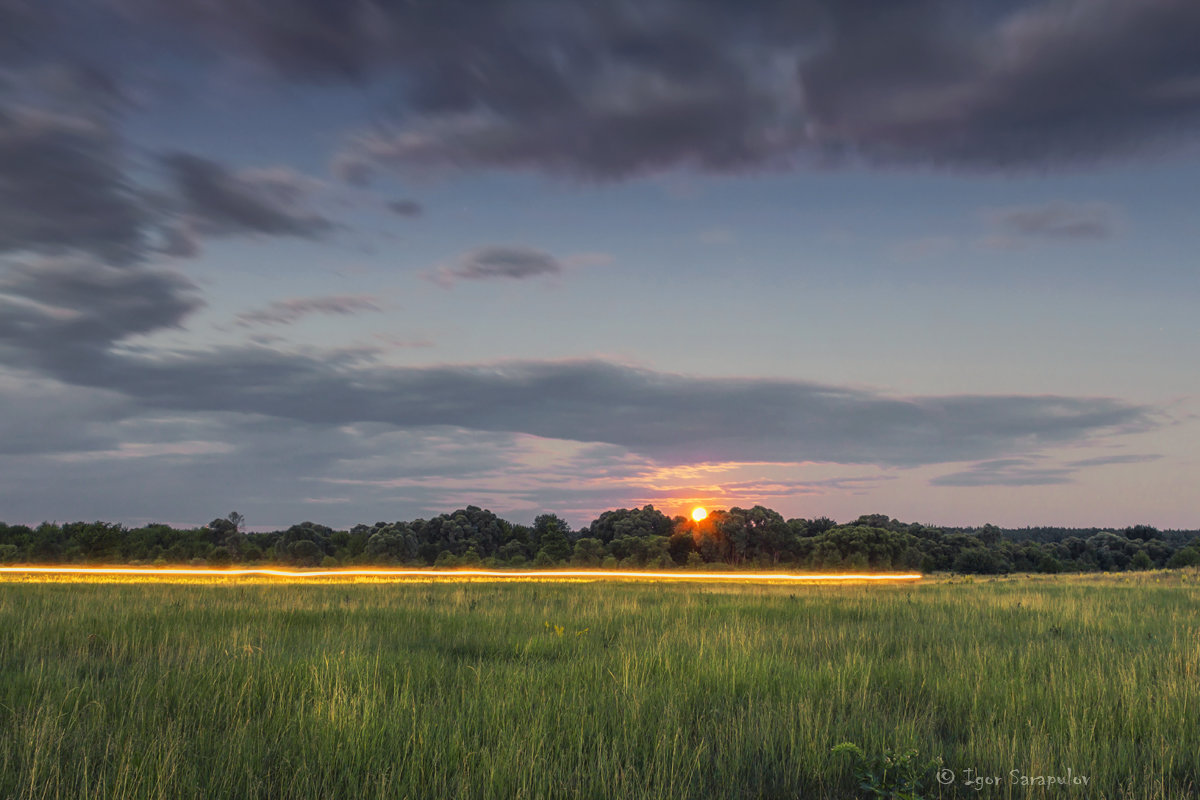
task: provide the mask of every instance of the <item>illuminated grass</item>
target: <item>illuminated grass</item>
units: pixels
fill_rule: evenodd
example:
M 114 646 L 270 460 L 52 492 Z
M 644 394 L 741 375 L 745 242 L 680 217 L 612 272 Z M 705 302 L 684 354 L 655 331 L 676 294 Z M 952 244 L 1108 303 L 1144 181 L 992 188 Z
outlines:
M 1089 774 L 1091 797 L 1182 798 L 1199 789 L 1200 629 L 1195 571 L 1088 578 L 965 580 L 872 586 L 600 583 L 248 583 L 214 577 L 195 584 L 0 582 L 0 798 L 151 797 L 847 797 L 854 791 L 847 765 L 828 751 L 837 741 L 854 740 L 869 752 L 912 746 L 960 771 Z M 1005 786 L 988 797 L 1027 796 Z
M 526 570 L 367 568 L 296 570 L 280 568 L 155 568 L 120 566 L 47 566 L 27 565 L 0 567 L 0 580 L 43 577 L 50 579 L 76 576 L 86 579 L 101 580 L 127 578 L 161 582 L 184 581 L 195 578 L 263 578 L 299 582 L 369 579 L 401 581 L 430 579 L 552 582 L 557 581 L 645 581 L 730 582 L 827 583 L 917 581 L 923 577 L 918 573 L 804 573 L 739 571 L 731 572 L 704 572 L 582 569 L 548 569 Z

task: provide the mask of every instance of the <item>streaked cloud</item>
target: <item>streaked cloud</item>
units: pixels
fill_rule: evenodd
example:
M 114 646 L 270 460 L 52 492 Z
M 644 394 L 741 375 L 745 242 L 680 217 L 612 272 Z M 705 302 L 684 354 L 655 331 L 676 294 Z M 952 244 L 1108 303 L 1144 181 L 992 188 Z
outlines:
M 283 235 L 317 238 L 328 233 L 335 227 L 333 222 L 308 208 L 310 183 L 299 174 L 287 169 L 249 170 L 236 173 L 212 160 L 187 153 L 174 153 L 163 158 L 163 164 L 170 176 L 183 204 L 183 211 L 197 230 L 208 235 L 254 234 Z
M 1063 484 L 1071 481 L 1074 470 L 1066 467 L 1044 465 L 1039 460 L 1030 458 L 1007 458 L 990 460 L 975 464 L 963 470 L 934 478 L 929 482 L 935 486 L 976 487 L 983 486 L 1002 486 L 1015 487 Z
M 274 302 L 265 307 L 240 313 L 236 317 L 237 324 L 244 327 L 271 325 L 287 325 L 313 315 L 328 315 L 343 316 L 369 312 L 379 312 L 384 310 L 376 298 L 366 295 L 331 295 L 323 296 L 286 299 Z
M 1158 460 L 1161 456 L 1154 454 L 1114 454 L 1083 459 L 1068 460 L 1058 463 L 1053 463 L 1042 457 L 1032 456 L 987 460 L 972 465 L 963 470 L 934 478 L 930 484 L 937 486 L 959 486 L 963 487 L 1002 486 L 1016 487 L 1054 485 L 1072 482 L 1082 470 L 1101 466 L 1125 464 L 1137 464 Z
M 452 264 L 439 267 L 430 275 L 434 280 L 445 285 L 450 285 L 459 280 L 474 281 L 500 279 L 522 280 L 543 276 L 561 274 L 564 265 L 552 255 L 536 248 L 518 245 L 490 245 L 469 251 L 461 256 Z
M 1048 204 L 1003 208 L 988 214 L 1003 237 L 1023 237 L 1048 239 L 1085 240 L 1105 239 L 1113 235 L 1118 225 L 1117 211 L 1111 205 L 1096 203 L 1073 203 L 1057 202 Z

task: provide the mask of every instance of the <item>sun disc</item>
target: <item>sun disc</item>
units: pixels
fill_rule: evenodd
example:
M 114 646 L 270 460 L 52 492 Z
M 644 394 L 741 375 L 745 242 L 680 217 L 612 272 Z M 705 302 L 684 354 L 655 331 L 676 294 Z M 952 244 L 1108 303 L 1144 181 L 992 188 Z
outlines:
M 707 511 L 702 507 L 695 507 L 692 512 L 692 518 L 697 522 L 701 521 L 707 517 Z

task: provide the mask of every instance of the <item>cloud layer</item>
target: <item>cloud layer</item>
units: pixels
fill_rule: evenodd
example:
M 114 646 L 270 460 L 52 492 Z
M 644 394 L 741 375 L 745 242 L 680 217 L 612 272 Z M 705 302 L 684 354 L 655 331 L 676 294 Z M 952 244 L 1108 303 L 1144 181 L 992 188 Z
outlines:
M 593 465 L 580 455 L 548 480 L 581 504 L 607 501 L 613 486 L 568 487 L 572 469 L 591 475 L 702 462 L 809 462 L 890 467 L 975 462 L 933 482 L 946 486 L 1029 486 L 1067 482 L 1079 470 L 1151 457 L 1115 456 L 1052 464 L 1037 457 L 1041 449 L 1155 425 L 1154 408 L 1103 396 L 911 396 L 804 381 L 681 375 L 600 359 L 391 367 L 384 353 L 300 349 L 255 329 L 268 346 L 180 346 L 154 337 L 184 328 L 205 303 L 197 282 L 161 262 L 196 257 L 210 238 L 284 238 L 302 245 L 329 240 L 364 206 L 417 230 L 471 217 L 440 188 L 430 192 L 448 212 L 425 224 L 423 206 L 381 173 L 524 171 L 601 182 L 633 179 L 673 169 L 745 174 L 808 167 L 930 167 L 975 172 L 1041 171 L 1176 152 L 1194 146 L 1200 115 L 1200 7 L 1190 0 L 1018 0 L 985 6 L 925 0 L 881 4 L 850 0 L 744 3 L 729 0 L 653 0 L 630 4 L 563 0 L 401 3 L 363 0 L 105 0 L 82 4 L 0 1 L 0 390 L 8 415 L 0 423 L 0 450 L 54 461 L 64 480 L 100 460 L 120 461 L 150 487 L 166 480 L 150 463 L 162 459 L 213 484 L 261 479 L 260 492 L 302 497 L 282 463 L 365 485 L 390 470 L 393 491 L 504 494 L 507 457 L 567 440 L 602 453 Z M 247 137 L 216 140 L 198 115 L 195 129 L 219 154 L 166 149 L 152 141 L 166 115 L 210 113 L 208 92 L 231 78 L 265 84 L 264 98 L 289 83 L 297 122 L 327 114 L 320 137 L 294 142 L 271 131 L 280 157 L 311 170 L 323 163 L 350 186 L 331 186 L 289 167 L 246 167 L 260 150 Z M 1025 240 L 1102 241 L 1121 227 L 1112 206 L 1035 200 L 991 213 L 992 244 L 1010 246 Z M 489 245 L 464 253 L 428 275 L 444 283 L 529 284 L 605 257 L 564 255 L 572 245 L 555 241 L 557 255 L 527 245 Z M 234 319 L 242 329 L 381 310 L 366 294 L 330 294 L 256 303 Z M 761 496 L 809 491 L 817 483 L 784 477 L 739 484 Z M 954 245 L 955 239 L 926 236 L 897 253 L 914 260 Z M 60 473 L 18 475 L 12 492 L 33 493 Z M 428 265 L 463 244 L 442 245 L 420 257 Z M 733 245 L 726 230 L 710 229 L 701 241 Z M 388 450 L 408 448 L 413 460 L 399 466 Z M 96 503 L 114 493 L 96 483 Z
M 147 354 L 120 346 L 129 337 L 179 325 L 199 304 L 193 284 L 171 272 L 121 269 L 77 262 L 43 262 L 13 269 L 0 285 L 6 312 L 0 319 L 0 352 L 14 365 L 37 369 L 65 383 L 115 391 L 151 408 L 196 412 L 236 412 L 331 426 L 379 422 L 402 428 L 447 426 L 616 445 L 665 461 L 809 461 L 913 465 L 986 458 L 1086 438 L 1098 432 L 1149 424 L 1149 408 L 1105 398 L 996 396 L 894 397 L 869 391 L 796 381 L 690 377 L 596 360 L 512 362 L 479 366 L 445 365 L 405 368 L 346 362 L 344 358 L 249 347 Z M 341 301 L 281 304 L 275 316 L 347 307 Z

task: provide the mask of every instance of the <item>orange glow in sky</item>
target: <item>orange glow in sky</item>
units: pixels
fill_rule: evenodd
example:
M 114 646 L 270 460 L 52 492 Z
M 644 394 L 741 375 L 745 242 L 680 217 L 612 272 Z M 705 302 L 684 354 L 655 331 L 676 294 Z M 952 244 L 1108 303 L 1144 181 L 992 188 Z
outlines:
M 373 578 L 398 580 L 434 578 L 452 580 L 588 580 L 732 582 L 757 581 L 782 583 L 881 581 L 915 581 L 923 577 L 917 573 L 810 574 L 774 572 L 673 572 L 586 570 L 531 570 L 525 571 L 452 569 L 365 569 L 295 570 L 267 568 L 232 569 L 192 568 L 12 566 L 0 568 L 0 577 L 39 576 L 133 577 L 168 582 L 172 580 L 199 577 L 265 577 L 292 580 L 355 578 Z

